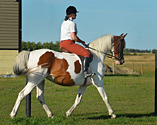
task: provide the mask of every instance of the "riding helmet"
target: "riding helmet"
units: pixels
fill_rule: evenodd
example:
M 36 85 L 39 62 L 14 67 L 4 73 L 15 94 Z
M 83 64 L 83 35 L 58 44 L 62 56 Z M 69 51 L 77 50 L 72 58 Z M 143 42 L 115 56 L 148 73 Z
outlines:
M 66 10 L 66 15 L 68 15 L 78 13 L 78 12 L 74 6 L 69 6 Z

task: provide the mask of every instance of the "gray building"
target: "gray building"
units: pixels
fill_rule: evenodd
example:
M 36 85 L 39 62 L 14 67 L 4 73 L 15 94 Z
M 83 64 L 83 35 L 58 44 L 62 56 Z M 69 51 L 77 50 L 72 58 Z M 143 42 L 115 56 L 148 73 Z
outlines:
M 14 59 L 18 53 L 21 49 L 21 28 L 21 16 L 22 0 L 0 0 L 0 74 L 9 74 L 13 73 L 12 71 L 12 67 Z

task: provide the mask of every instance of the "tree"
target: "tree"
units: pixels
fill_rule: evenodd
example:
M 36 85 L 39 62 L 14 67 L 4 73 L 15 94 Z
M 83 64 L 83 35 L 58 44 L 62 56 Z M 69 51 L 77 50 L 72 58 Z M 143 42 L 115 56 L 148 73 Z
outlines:
M 27 43 L 26 41 L 26 48 L 28 51 L 28 49 L 32 50 L 31 43 L 29 40 Z
M 155 53 L 156 51 L 156 49 L 154 49 L 153 48 L 152 53 Z
M 48 47 L 50 47 L 48 42 L 44 43 L 43 44 L 43 48 L 48 49 L 50 48 Z
M 49 43 L 49 49 L 52 49 L 53 51 L 54 47 L 54 43 L 52 41 L 50 42 Z
M 38 49 L 42 49 L 43 47 L 42 43 L 40 42 L 39 42 L 36 44 L 37 48 Z
M 42 49 L 42 48 L 49 49 L 57 51 L 61 51 L 60 46 L 60 42 L 58 41 L 57 40 L 55 44 L 51 41 L 52 42 L 47 42 L 43 43 L 39 42 L 38 43 L 27 41 L 29 42 L 26 42 L 22 41 L 22 50 L 29 50 L 27 49 L 31 50 Z
M 58 41 L 57 40 L 54 46 L 53 50 L 57 51 L 61 51 L 60 46 L 60 42 Z
M 37 49 L 37 46 L 35 42 L 31 42 L 30 45 L 31 46 L 30 49 L 35 50 Z
M 22 50 L 27 50 L 26 43 L 27 42 L 22 41 Z

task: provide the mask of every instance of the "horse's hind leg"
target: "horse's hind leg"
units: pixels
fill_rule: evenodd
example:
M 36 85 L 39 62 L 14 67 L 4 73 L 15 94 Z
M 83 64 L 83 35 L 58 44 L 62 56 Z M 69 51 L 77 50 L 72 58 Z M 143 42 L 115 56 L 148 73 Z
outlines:
M 70 117 L 75 108 L 78 106 L 81 101 L 81 100 L 86 88 L 88 87 L 86 86 L 80 86 L 78 92 L 77 96 L 75 100 L 75 102 L 71 108 L 66 112 L 66 116 L 69 117 Z
M 24 98 L 25 97 L 31 92 L 36 85 L 32 83 L 28 83 L 20 93 L 19 91 L 18 97 L 14 106 L 11 113 L 10 112 L 10 117 L 13 118 L 16 116 L 17 112 L 18 109 L 21 102 Z
M 45 80 L 44 80 L 39 84 L 37 86 L 37 98 L 42 105 L 47 114 L 49 118 L 53 118 L 53 114 L 52 113 L 46 104 L 44 98 L 44 90 Z
M 25 97 L 33 90 L 35 86 L 36 86 L 44 80 L 47 75 L 47 69 L 43 69 L 37 72 L 32 73 L 27 75 L 28 81 L 27 85 L 25 86 L 23 90 L 19 93 L 18 97 L 14 106 L 11 113 L 10 112 L 10 117 L 13 118 L 15 117 L 18 109 L 21 102 L 24 98 Z

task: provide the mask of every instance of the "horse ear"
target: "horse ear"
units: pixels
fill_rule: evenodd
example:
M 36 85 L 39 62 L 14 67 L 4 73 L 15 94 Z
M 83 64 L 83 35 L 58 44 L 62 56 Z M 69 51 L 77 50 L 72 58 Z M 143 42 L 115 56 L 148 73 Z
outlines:
M 124 33 L 123 33 L 119 36 L 123 36 Z
M 125 39 L 124 38 L 127 34 L 127 33 L 123 36 L 121 36 L 121 39 Z
M 122 37 L 124 37 L 129 33 L 127 33 Z

